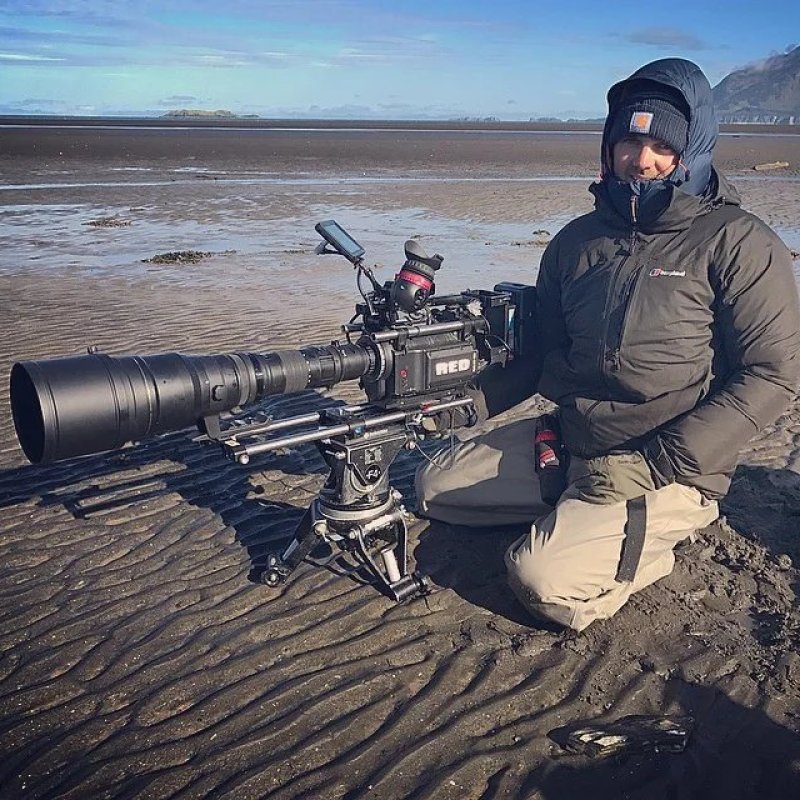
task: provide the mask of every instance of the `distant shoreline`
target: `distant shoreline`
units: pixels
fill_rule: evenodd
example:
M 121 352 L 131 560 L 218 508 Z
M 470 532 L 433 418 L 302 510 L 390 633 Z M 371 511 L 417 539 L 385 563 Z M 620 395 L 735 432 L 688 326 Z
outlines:
M 0 115 L 0 127 L 93 127 L 190 128 L 216 128 L 279 129 L 339 129 L 354 130 L 377 129 L 447 131 L 470 131 L 601 132 L 604 125 L 600 121 L 540 122 L 465 120 L 376 120 L 324 119 L 279 119 L 238 117 L 80 117 Z M 727 124 L 719 126 L 722 133 L 762 133 L 800 135 L 800 125 Z
M 535 122 L 460 120 L 385 120 L 311 119 L 300 118 L 280 119 L 240 117 L 73 117 L 0 115 L 0 125 L 8 125 L 81 127 L 95 125 L 114 127 L 169 127 L 281 129 L 300 128 L 324 129 L 337 128 L 358 130 L 371 128 L 386 129 L 418 130 L 423 129 L 449 131 L 467 130 L 552 131 L 562 130 L 591 131 L 602 130 L 602 122 Z

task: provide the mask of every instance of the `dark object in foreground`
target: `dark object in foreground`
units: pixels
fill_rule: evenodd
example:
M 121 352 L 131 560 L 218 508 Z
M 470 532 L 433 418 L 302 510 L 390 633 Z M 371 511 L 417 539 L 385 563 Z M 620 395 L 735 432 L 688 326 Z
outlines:
M 694 722 L 693 718 L 688 716 L 662 716 L 630 715 L 611 722 L 576 723 L 549 731 L 548 736 L 566 750 L 595 757 L 603 757 L 647 751 L 670 753 L 682 753 L 686 748 Z
M 423 420 L 433 417 L 474 420 L 472 404 L 467 385 L 487 366 L 501 367 L 532 350 L 534 287 L 503 283 L 490 290 L 467 291 L 454 295 L 434 297 L 434 277 L 443 259 L 438 255 L 428 257 L 417 242 L 410 240 L 405 245 L 406 260 L 395 278 L 381 286 L 363 262 L 364 249 L 331 219 L 315 226 L 325 241 L 316 251 L 343 254 L 357 268 L 357 284 L 363 298 L 350 322 L 341 327 L 347 341 L 285 351 L 212 355 L 165 354 L 113 357 L 90 350 L 85 356 L 15 363 L 11 375 L 11 404 L 18 438 L 28 459 L 38 464 L 109 450 L 194 425 L 236 463 L 247 464 L 253 455 L 314 442 L 331 470 L 323 489 L 305 513 L 288 547 L 282 553 L 270 555 L 258 578 L 269 586 L 278 586 L 320 543 L 333 543 L 352 556 L 386 595 L 398 601 L 426 593 L 425 577 L 407 572 L 407 531 L 401 494 L 389 485 L 388 469 L 401 448 L 412 448 L 427 435 Z M 231 413 L 272 395 L 297 393 L 308 388 L 330 387 L 347 380 L 359 380 L 369 403 L 268 422 L 233 418 Z M 365 278 L 371 283 L 369 292 L 361 285 Z

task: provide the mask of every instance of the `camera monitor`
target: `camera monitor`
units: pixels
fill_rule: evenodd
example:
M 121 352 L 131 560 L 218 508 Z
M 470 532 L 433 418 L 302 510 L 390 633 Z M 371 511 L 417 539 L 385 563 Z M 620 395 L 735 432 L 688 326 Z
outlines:
M 347 258 L 351 263 L 356 264 L 360 261 L 366 250 L 360 245 L 334 220 L 321 221 L 315 226 L 315 230 L 340 254 Z

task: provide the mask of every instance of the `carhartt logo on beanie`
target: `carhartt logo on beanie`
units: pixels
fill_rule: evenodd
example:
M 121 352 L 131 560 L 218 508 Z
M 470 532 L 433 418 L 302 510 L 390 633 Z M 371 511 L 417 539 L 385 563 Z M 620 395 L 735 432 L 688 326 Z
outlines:
M 687 147 L 689 125 L 687 104 L 680 102 L 677 98 L 656 89 L 638 89 L 626 95 L 613 110 L 613 119 L 608 141 L 611 148 L 623 138 L 631 134 L 644 135 L 662 141 L 680 156 Z

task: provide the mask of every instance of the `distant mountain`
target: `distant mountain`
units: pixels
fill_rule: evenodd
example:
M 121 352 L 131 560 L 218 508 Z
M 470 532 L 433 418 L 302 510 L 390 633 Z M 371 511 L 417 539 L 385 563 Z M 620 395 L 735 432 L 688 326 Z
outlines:
M 800 45 L 783 54 L 769 57 L 764 61 L 733 72 L 723 79 L 713 90 L 714 98 L 718 116 L 723 123 L 743 123 L 800 124 Z
M 163 118 L 194 119 L 202 118 L 203 119 L 238 119 L 257 118 L 257 115 L 239 115 L 227 110 L 216 110 L 212 111 L 193 109 L 180 109 L 170 111 L 162 115 Z

